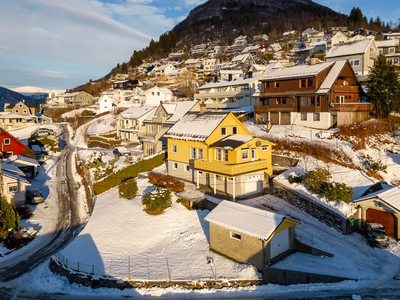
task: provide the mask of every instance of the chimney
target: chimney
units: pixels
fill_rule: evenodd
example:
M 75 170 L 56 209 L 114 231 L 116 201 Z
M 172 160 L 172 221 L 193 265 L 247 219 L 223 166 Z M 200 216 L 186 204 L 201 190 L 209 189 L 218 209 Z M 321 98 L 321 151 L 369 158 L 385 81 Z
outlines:
M 199 115 L 201 115 L 205 113 L 207 109 L 206 108 L 206 104 L 202 103 L 201 102 L 200 107 Z
M 232 81 L 232 74 L 228 74 L 228 81 Z
M 253 77 L 252 71 L 249 71 L 248 73 L 248 77 L 251 78 Z

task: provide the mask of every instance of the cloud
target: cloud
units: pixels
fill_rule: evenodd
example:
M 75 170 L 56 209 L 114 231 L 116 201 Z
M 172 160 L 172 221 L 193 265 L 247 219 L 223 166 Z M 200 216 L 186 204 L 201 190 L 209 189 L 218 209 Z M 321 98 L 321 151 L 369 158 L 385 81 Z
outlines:
M 39 73 L 40 76 L 54 78 L 67 78 L 68 76 L 67 74 L 60 72 L 56 71 L 45 70 L 41 71 Z
M 174 10 L 178 11 L 182 11 L 182 7 L 174 7 Z

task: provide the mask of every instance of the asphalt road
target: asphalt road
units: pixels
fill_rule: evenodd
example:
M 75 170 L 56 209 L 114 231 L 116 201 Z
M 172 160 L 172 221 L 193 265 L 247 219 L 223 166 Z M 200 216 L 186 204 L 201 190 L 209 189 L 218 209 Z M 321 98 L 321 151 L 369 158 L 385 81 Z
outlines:
M 59 181 L 57 191 L 59 201 L 58 220 L 51 234 L 47 235 L 41 244 L 33 249 L 29 247 L 19 250 L 19 255 L 11 259 L 6 260 L 0 264 L 0 278 L 3 283 L 16 278 L 33 269 L 52 255 L 62 248 L 79 229 L 78 203 L 76 193 L 76 188 L 79 184 L 74 181 L 73 170 L 73 159 L 75 151 L 68 146 L 68 131 L 66 125 L 61 125 L 65 133 L 61 137 L 64 141 L 65 146 L 61 152 L 57 166 L 57 178 Z

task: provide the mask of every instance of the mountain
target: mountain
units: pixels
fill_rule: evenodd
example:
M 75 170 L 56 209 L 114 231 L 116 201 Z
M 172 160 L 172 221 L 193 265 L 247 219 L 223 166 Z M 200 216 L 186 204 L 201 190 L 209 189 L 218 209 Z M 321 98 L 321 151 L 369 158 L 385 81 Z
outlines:
M 0 87 L 0 111 L 4 111 L 4 103 L 16 103 L 20 101 L 25 100 L 25 102 L 36 103 L 37 105 L 42 103 L 44 102 L 43 98 L 38 99 L 34 99 L 28 96 L 26 96 L 3 87 Z

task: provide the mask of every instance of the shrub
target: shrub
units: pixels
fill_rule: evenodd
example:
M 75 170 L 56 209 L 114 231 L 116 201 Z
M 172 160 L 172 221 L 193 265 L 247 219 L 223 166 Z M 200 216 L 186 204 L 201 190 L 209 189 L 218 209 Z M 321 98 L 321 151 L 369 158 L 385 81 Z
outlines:
M 86 110 L 82 111 L 81 115 L 84 116 L 93 116 L 94 114 L 94 112 L 90 110 Z
M 345 201 L 343 202 L 348 203 L 352 200 L 351 199 L 354 194 L 354 192 L 352 188 L 347 186 L 346 184 L 342 183 L 332 182 L 334 183 L 323 182 L 320 187 L 320 189 L 319 193 L 327 199 L 327 200 L 339 202 L 337 201 Z
M 130 199 L 135 197 L 137 193 L 138 189 L 136 181 L 132 179 L 128 179 L 120 184 L 119 187 L 119 197 L 124 198 Z
M 290 183 L 302 183 L 303 181 L 303 176 L 293 176 L 291 173 L 288 177 L 289 184 Z
M 154 215 L 160 214 L 167 208 L 171 206 L 172 206 L 171 196 L 171 192 L 169 189 L 163 188 L 158 187 L 157 189 L 153 190 L 152 190 L 145 195 L 142 202 L 147 207 L 143 210 L 145 211 L 149 214 Z
M 331 174 L 327 170 L 319 168 L 317 168 L 314 170 L 306 173 L 303 179 L 303 182 L 309 187 L 311 191 L 315 192 L 319 192 L 322 182 L 328 182 L 331 177 Z
M 22 155 L 30 158 L 35 159 L 35 153 L 33 149 L 27 148 L 28 149 L 23 149 L 22 154 Z
M 148 175 L 149 182 L 153 184 L 165 187 L 169 189 L 174 192 L 180 192 L 184 191 L 184 186 L 185 186 L 184 182 L 178 180 L 170 176 L 153 172 L 150 172 Z
M 367 155 L 365 158 L 365 163 L 368 169 L 372 170 L 373 171 L 383 171 L 385 172 L 387 168 L 387 165 L 383 165 L 383 164 L 380 160 L 376 161 L 374 161 L 372 157 L 367 154 Z

